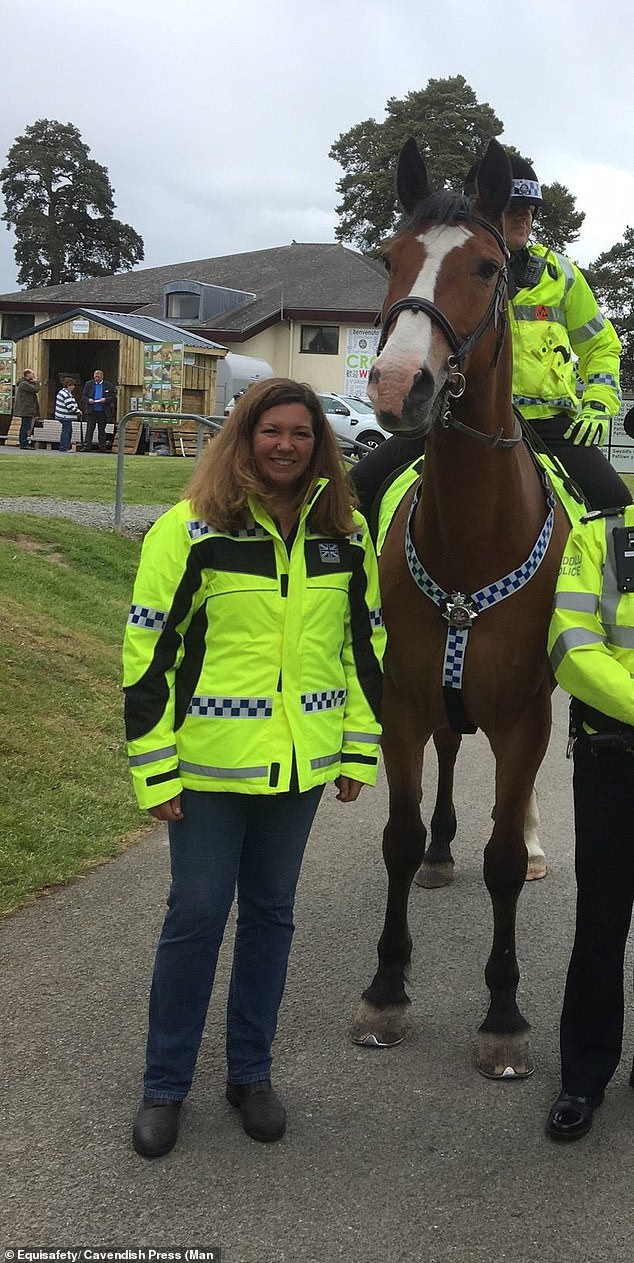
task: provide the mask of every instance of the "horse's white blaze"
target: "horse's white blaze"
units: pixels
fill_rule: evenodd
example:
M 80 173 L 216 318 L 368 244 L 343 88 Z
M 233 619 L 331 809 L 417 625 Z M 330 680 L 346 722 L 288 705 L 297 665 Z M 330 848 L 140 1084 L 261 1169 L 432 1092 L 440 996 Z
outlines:
M 442 384 L 439 378 L 444 369 L 447 353 L 446 344 L 434 336 L 435 330 L 432 320 L 424 314 L 405 311 L 400 314 L 392 330 L 386 346 L 376 361 L 380 374 L 378 385 L 370 387 L 368 393 L 374 404 L 384 411 L 400 415 L 403 401 L 409 392 L 414 375 L 423 367 L 430 371 L 438 387 Z M 436 225 L 417 237 L 426 252 L 421 268 L 409 292 L 409 297 L 419 297 L 433 302 L 438 275 L 443 262 L 451 251 L 464 245 L 473 234 L 463 226 Z

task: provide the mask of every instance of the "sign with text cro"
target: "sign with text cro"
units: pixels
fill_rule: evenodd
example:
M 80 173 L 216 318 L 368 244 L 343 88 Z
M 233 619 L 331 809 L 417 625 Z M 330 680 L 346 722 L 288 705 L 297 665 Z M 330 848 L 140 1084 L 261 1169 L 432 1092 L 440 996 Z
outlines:
M 367 384 L 370 370 L 376 359 L 380 333 L 380 328 L 349 328 L 346 333 L 346 345 L 343 393 L 363 398 L 367 395 Z

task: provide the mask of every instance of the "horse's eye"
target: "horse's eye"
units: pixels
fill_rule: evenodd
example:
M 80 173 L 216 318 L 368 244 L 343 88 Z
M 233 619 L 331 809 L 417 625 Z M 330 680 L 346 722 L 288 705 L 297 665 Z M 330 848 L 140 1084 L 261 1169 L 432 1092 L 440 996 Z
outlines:
M 482 260 L 478 267 L 478 272 L 482 279 L 489 281 L 498 273 L 498 265 L 491 260 Z
M 385 267 L 386 271 L 389 273 L 391 269 L 391 264 L 388 256 L 384 254 L 381 257 Z

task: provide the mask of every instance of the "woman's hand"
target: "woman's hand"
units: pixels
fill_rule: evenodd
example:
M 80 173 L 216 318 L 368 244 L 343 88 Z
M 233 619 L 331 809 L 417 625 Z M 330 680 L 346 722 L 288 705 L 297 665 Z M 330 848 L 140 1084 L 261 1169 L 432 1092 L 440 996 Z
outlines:
M 354 802 L 358 798 L 364 783 L 343 775 L 341 775 L 334 781 L 339 791 L 336 796 L 337 800 L 343 802 Z
M 183 819 L 183 813 L 181 807 L 181 798 L 178 794 L 176 797 L 161 804 L 149 809 L 150 814 L 158 820 L 168 822 L 176 822 Z

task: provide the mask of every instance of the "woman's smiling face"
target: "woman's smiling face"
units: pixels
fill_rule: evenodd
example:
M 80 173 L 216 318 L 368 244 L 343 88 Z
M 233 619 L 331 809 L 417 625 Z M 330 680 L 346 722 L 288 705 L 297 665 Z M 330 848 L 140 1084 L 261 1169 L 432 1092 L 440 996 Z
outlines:
M 256 424 L 252 437 L 252 448 L 255 467 L 261 479 L 268 489 L 282 496 L 287 492 L 292 495 L 298 482 L 303 478 L 310 464 L 315 440 L 311 416 L 307 408 L 302 403 L 291 403 L 274 406 L 263 412 Z

